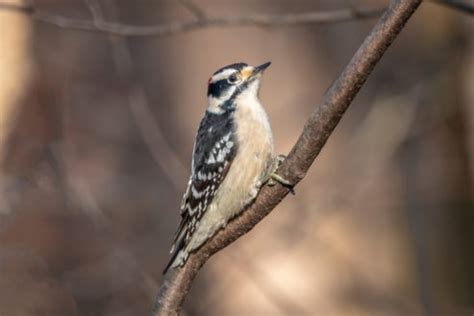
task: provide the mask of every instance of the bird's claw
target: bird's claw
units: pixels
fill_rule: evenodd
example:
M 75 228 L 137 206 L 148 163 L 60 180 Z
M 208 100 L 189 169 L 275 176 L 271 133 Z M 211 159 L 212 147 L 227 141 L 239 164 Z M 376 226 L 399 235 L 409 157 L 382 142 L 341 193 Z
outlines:
M 277 170 L 281 164 L 286 158 L 286 156 L 282 155 L 277 155 L 279 156 L 275 157 L 274 163 L 272 167 L 272 171 L 271 171 L 267 180 L 267 184 L 268 186 L 272 186 L 276 185 L 277 182 L 286 187 L 287 187 L 292 194 L 295 195 L 294 186 L 291 182 L 276 173 Z

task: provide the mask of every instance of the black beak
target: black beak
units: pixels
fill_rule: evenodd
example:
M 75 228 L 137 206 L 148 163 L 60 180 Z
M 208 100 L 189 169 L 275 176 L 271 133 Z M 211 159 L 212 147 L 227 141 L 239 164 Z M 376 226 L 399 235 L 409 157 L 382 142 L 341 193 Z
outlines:
M 252 76 L 254 76 L 260 73 L 261 73 L 267 68 L 271 65 L 271 62 L 267 62 L 265 63 L 255 67 L 253 71 Z

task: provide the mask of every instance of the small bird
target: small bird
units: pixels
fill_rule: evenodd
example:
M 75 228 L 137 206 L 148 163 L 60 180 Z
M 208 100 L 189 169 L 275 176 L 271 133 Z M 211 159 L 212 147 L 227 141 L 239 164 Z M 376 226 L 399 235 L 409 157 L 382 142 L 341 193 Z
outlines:
M 274 158 L 274 149 L 272 133 L 268 117 L 258 97 L 262 74 L 271 63 L 267 62 L 254 68 L 245 63 L 237 63 L 226 66 L 216 71 L 208 81 L 208 106 L 199 127 L 194 145 L 190 178 L 181 205 L 181 223 L 176 233 L 171 251 L 171 258 L 163 273 L 171 267 L 180 267 L 185 263 L 190 253 L 195 251 L 227 224 L 230 220 L 244 210 L 247 205 L 255 199 L 261 186 L 271 178 L 285 185 L 290 185 L 286 180 L 274 174 L 277 159 Z

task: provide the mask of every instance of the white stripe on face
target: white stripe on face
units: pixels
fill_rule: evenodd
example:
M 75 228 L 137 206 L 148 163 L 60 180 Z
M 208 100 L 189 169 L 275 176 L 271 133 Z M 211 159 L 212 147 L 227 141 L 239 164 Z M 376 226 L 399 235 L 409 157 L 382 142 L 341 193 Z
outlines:
M 224 79 L 228 78 L 231 75 L 237 72 L 237 70 L 233 69 L 226 69 L 212 76 L 210 81 L 211 83 Z

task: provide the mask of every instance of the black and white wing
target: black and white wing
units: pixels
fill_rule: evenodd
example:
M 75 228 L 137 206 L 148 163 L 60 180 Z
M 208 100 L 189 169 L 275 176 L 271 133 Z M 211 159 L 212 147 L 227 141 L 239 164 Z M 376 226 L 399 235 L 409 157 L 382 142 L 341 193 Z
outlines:
M 224 179 L 237 152 L 237 145 L 234 132 L 235 128 L 232 117 L 233 111 L 227 111 L 219 114 L 207 112 L 201 122 L 199 128 L 194 146 L 192 165 L 192 172 L 181 206 L 181 213 L 182 219 L 174 240 L 173 246 L 171 250 L 172 255 L 171 259 L 164 272 L 171 266 L 180 250 L 186 247 L 190 240 L 195 229 L 203 215 L 212 201 L 217 190 Z

